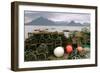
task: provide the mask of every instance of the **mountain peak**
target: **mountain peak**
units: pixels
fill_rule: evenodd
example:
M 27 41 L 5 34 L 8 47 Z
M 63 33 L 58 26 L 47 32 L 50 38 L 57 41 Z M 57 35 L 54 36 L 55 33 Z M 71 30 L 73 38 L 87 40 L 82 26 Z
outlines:
M 46 18 L 41 16 L 36 19 L 48 19 Z
M 33 21 L 39 20 L 38 21 L 40 20 L 43 21 L 51 21 L 47 18 L 43 17 L 39 17 L 34 20 Z
M 55 23 L 47 18 L 43 17 L 39 17 L 37 18 L 28 24 L 33 25 L 46 25 L 44 26 L 49 25 L 54 25 Z

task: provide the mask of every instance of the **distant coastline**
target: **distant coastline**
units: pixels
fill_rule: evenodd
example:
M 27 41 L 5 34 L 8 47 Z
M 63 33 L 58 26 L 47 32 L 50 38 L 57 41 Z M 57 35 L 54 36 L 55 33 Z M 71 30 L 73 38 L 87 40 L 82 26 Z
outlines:
M 90 26 L 90 23 L 84 22 L 85 23 L 81 23 L 73 21 L 67 22 L 69 21 L 57 21 L 55 22 L 46 18 L 42 17 L 40 17 L 36 19 L 31 21 L 32 22 L 26 23 L 24 24 L 27 25 L 34 25 L 32 26 L 36 25 L 49 26 Z

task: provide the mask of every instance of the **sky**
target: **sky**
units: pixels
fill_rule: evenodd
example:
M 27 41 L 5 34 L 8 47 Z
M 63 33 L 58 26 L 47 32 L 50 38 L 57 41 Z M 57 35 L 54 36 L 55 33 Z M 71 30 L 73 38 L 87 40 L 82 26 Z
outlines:
M 51 12 L 37 11 L 26 11 L 28 10 L 24 11 L 24 15 L 25 23 L 27 23 L 31 22 L 31 21 L 36 19 L 40 17 L 43 17 L 56 22 L 58 21 L 62 21 L 66 22 L 67 21 L 68 22 L 73 21 L 81 23 L 90 23 L 90 14 L 88 13 L 73 13 L 69 12 L 71 13 L 67 12 Z

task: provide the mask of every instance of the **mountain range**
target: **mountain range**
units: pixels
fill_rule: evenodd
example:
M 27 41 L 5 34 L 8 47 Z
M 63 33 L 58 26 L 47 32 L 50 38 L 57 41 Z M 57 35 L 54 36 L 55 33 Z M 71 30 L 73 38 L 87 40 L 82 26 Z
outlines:
M 74 21 L 66 22 L 68 21 L 56 21 L 56 22 L 43 17 L 38 17 L 40 18 L 35 18 L 37 19 L 30 21 L 32 22 L 26 23 L 24 24 L 27 25 L 37 25 L 50 26 L 90 26 L 90 23 L 86 23 L 80 24 L 82 23 L 77 23 Z

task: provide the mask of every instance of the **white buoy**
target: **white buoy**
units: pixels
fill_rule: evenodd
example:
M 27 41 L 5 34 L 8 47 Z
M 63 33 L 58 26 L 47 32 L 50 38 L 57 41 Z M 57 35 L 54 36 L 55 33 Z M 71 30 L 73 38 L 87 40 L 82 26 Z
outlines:
M 54 55 L 57 57 L 62 57 L 64 54 L 64 48 L 62 47 L 56 47 L 54 50 Z

